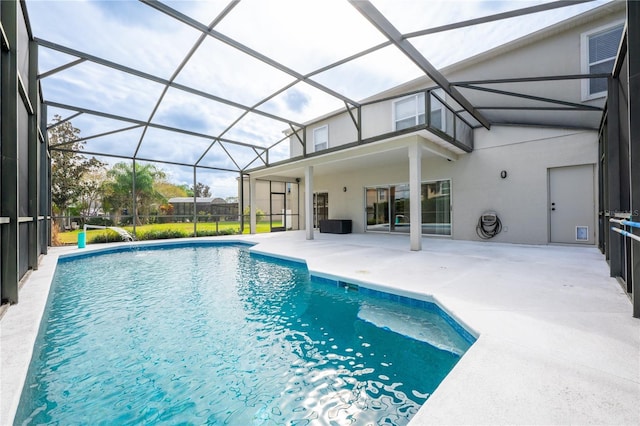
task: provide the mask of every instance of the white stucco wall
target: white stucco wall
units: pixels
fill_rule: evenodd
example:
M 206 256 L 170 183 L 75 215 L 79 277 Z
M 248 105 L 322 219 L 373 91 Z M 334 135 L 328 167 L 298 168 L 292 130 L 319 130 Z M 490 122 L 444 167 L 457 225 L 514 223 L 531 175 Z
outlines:
M 451 179 L 453 239 L 478 240 L 475 229 L 479 216 L 486 210 L 497 211 L 505 229 L 493 241 L 534 244 L 548 244 L 548 168 L 597 163 L 597 132 L 578 130 L 558 130 L 508 126 L 476 131 L 476 148 L 472 153 L 460 155 L 458 160 L 450 162 L 441 157 L 427 156 L 422 162 L 422 181 Z M 316 191 L 325 191 L 329 193 L 329 218 L 353 219 L 353 232 L 365 232 L 365 205 L 364 188 L 373 186 L 408 183 L 408 156 L 407 161 L 388 164 L 384 167 L 357 168 L 345 173 L 314 176 L 314 187 Z M 501 170 L 506 170 L 508 174 L 506 180 L 500 177 Z M 595 192 L 595 182 L 584 182 Z
M 495 238 L 496 241 L 534 243 L 532 244 L 548 243 L 549 206 L 548 201 L 548 168 L 565 166 L 597 163 L 597 133 L 588 131 L 561 131 L 545 129 L 505 127 L 495 127 L 490 131 L 482 130 L 476 131 L 476 148 L 472 154 L 463 156 L 452 167 L 454 237 L 460 239 L 476 239 L 475 228 L 479 215 L 485 210 L 494 210 L 499 214 L 504 226 L 503 232 Z M 506 170 L 508 174 L 506 180 L 500 177 L 500 170 Z M 584 183 L 596 191 L 592 181 Z

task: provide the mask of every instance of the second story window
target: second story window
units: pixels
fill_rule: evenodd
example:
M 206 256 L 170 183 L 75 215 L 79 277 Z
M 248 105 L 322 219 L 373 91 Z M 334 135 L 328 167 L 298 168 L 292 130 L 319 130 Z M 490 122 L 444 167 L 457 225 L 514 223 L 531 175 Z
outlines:
M 328 147 L 328 125 L 324 125 L 313 130 L 314 153 L 315 152 L 329 148 Z
M 623 30 L 623 24 L 601 28 L 582 34 L 581 40 L 582 54 L 582 72 L 590 74 L 609 73 L 613 70 L 614 65 Z M 583 83 L 582 96 L 584 100 L 605 96 L 607 89 L 607 79 L 591 79 Z
M 394 130 L 401 130 L 421 124 L 425 124 L 425 104 L 424 93 L 410 96 L 394 102 L 393 106 L 394 110 Z

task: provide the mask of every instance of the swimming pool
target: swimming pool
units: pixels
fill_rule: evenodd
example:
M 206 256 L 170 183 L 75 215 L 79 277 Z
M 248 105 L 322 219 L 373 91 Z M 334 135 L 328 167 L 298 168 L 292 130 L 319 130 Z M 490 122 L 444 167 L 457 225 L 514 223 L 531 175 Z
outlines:
M 127 251 L 60 260 L 16 417 L 16 423 L 103 423 L 132 424 L 146 423 L 235 424 L 328 424 L 332 422 L 406 424 L 474 340 L 433 304 L 407 299 L 392 301 L 393 296 L 311 276 L 304 265 L 251 255 L 244 246 L 214 245 Z

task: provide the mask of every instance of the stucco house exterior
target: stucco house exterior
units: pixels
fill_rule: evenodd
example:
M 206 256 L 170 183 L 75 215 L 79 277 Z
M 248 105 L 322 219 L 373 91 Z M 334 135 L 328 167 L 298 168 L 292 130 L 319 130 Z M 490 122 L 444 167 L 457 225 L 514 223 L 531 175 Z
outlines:
M 380 232 L 409 234 L 411 250 L 421 250 L 422 236 L 436 236 L 464 240 L 487 238 L 500 242 L 534 244 L 597 244 L 598 130 L 607 93 L 607 78 L 588 78 L 585 74 L 611 74 L 625 24 L 625 3 L 613 2 L 587 12 L 440 70 L 449 85 L 447 92 L 427 76 L 407 83 L 363 101 L 359 109 L 343 110 L 309 122 L 298 132 L 289 131 L 291 159 L 277 164 L 251 170 L 249 176 L 252 187 L 259 181 L 300 182 L 300 226 L 307 230 L 307 238 L 312 239 L 321 200 L 327 218 L 352 220 L 352 232 Z M 461 95 L 492 124 L 488 127 L 470 114 L 450 94 L 451 90 Z M 496 231 L 487 236 L 482 231 L 482 218 L 489 229 Z M 496 214 L 499 226 L 491 222 Z

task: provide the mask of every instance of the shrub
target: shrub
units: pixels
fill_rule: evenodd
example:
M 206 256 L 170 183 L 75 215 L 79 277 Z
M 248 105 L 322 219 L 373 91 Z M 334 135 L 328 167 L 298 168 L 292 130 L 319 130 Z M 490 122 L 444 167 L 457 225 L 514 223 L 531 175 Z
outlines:
M 146 232 L 137 234 L 136 239 L 140 241 L 193 237 L 192 231 L 186 231 L 175 229 L 161 229 L 159 230 L 150 230 Z M 117 233 L 107 229 L 105 232 L 94 236 L 89 242 L 94 243 L 120 242 L 124 239 Z M 198 230 L 196 236 L 199 237 L 211 236 L 230 235 L 240 234 L 239 229 L 227 228 L 219 231 L 211 230 Z
M 231 235 L 235 235 L 240 233 L 239 229 L 235 229 L 229 228 L 228 229 L 218 230 L 220 231 L 210 230 L 201 230 L 197 231 L 196 236 L 199 237 L 210 236 Z
M 88 219 L 84 222 L 88 225 L 103 226 L 114 226 L 114 222 L 110 218 L 104 217 L 92 217 Z
M 103 243 L 116 242 L 120 242 L 124 241 L 122 236 L 113 231 L 107 230 L 105 232 L 95 235 L 88 243 Z
M 159 230 L 151 230 L 137 235 L 137 240 L 154 240 L 161 239 L 184 238 L 190 236 L 183 231 L 175 229 L 163 229 Z

